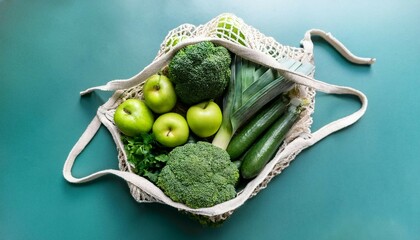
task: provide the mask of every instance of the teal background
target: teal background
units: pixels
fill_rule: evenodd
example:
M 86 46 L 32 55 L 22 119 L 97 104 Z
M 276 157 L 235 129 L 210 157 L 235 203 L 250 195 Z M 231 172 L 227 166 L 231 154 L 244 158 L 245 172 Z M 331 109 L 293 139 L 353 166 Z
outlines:
M 420 239 L 420 160 L 418 119 L 420 112 L 418 90 L 420 86 L 418 67 L 420 28 L 420 1 L 371 0 L 335 1 L 268 0 L 250 1 L 177 1 L 91 0 L 87 1 L 65 0 L 0 0 L 0 239 L 276 239 Z M 354 125 L 330 136 L 299 155 L 290 167 L 272 181 L 268 187 L 241 207 L 220 228 L 204 228 L 175 210 L 159 204 L 139 204 L 134 201 L 125 182 L 114 177 L 105 177 L 88 184 L 74 185 L 64 181 L 62 168 L 68 153 L 95 114 L 97 108 L 107 100 L 111 93 L 96 92 L 82 98 L 78 93 L 89 87 L 103 84 L 112 79 L 132 77 L 152 61 L 168 31 L 184 23 L 201 24 L 224 12 L 232 12 L 267 35 L 286 45 L 298 46 L 306 30 L 318 28 L 331 32 L 357 55 L 377 58 L 377 63 L 370 67 L 351 64 L 324 41 L 315 38 L 316 78 L 327 82 L 354 87 L 364 92 L 369 97 L 369 107 L 364 117 Z M 117 168 L 116 150 L 110 134 L 103 126 L 98 134 L 76 162 L 73 173 L 79 177 L 107 168 Z M 313 131 L 331 121 L 355 111 L 361 104 L 353 97 L 328 95 L 319 93 L 316 98 Z

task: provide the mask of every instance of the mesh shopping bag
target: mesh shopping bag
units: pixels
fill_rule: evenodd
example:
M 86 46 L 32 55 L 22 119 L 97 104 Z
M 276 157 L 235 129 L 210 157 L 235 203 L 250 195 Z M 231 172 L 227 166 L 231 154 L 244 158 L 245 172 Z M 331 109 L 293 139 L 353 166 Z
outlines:
M 301 151 L 313 145 L 330 134 L 354 123 L 363 116 L 367 108 L 367 98 L 362 92 L 349 87 L 333 85 L 314 79 L 314 62 L 312 36 L 318 36 L 324 39 L 334 47 L 347 59 L 351 62 L 359 64 L 372 64 L 376 60 L 371 58 L 362 58 L 355 56 L 341 43 L 329 33 L 316 29 L 309 30 L 305 34 L 300 47 L 285 46 L 274 39 L 263 34 L 253 27 L 245 24 L 243 20 L 232 14 L 225 13 L 216 17 L 205 24 L 197 26 L 189 24 L 184 24 L 170 31 L 163 41 L 155 59 L 139 73 L 129 79 L 115 80 L 109 82 L 104 85 L 87 89 L 80 93 L 83 95 L 96 90 L 113 91 L 113 95 L 106 103 L 99 107 L 96 115 L 70 152 L 64 164 L 63 173 L 66 180 L 72 183 L 84 183 L 105 175 L 110 174 L 120 177 L 126 181 L 134 199 L 139 202 L 154 202 L 168 205 L 180 210 L 208 220 L 212 222 L 219 222 L 226 219 L 239 207 L 261 190 L 267 187 L 272 178 L 282 172 Z M 300 114 L 299 119 L 290 130 L 274 158 L 266 164 L 262 171 L 243 188 L 237 194 L 235 198 L 211 207 L 194 209 L 172 200 L 159 188 L 149 180 L 134 173 L 133 168 L 127 160 L 127 156 L 121 138 L 121 134 L 115 125 L 113 116 L 118 105 L 129 98 L 143 98 L 142 88 L 145 80 L 165 67 L 179 50 L 186 46 L 204 41 L 209 41 L 227 48 L 230 52 L 256 63 L 276 70 L 287 79 L 294 82 L 298 90 L 300 97 L 308 100 L 308 106 Z M 72 167 L 77 157 L 93 138 L 101 125 L 105 126 L 111 134 L 118 150 L 119 169 L 109 169 L 97 172 L 85 177 L 77 178 L 72 175 Z M 317 91 L 333 94 L 347 94 L 356 96 L 361 101 L 361 107 L 356 112 L 328 124 L 314 132 L 311 131 L 312 117 L 315 108 L 315 95 Z

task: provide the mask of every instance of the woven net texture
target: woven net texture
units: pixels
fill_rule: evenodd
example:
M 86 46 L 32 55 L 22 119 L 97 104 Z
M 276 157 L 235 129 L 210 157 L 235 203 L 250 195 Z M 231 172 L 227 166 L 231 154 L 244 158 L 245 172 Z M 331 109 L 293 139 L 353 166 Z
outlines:
M 184 24 L 170 31 L 162 43 L 155 59 L 157 59 L 169 51 L 178 43 L 185 39 L 197 37 L 223 38 L 249 48 L 258 50 L 270 56 L 279 61 L 289 58 L 302 62 L 308 62 L 313 64 L 313 53 L 306 51 L 302 48 L 283 45 L 277 42 L 274 38 L 266 36 L 253 27 L 246 24 L 242 19 L 230 14 L 223 14 L 216 17 L 204 25 L 195 26 L 190 24 Z M 315 90 L 301 85 L 297 86 L 300 96 L 309 100 L 309 105 L 301 114 L 300 118 L 294 125 L 287 135 L 285 140 L 278 152 L 281 152 L 290 142 L 299 137 L 310 137 L 310 129 L 312 122 L 312 113 L 314 112 L 315 98 Z M 295 152 L 276 164 L 264 181 L 257 186 L 250 197 L 254 196 L 261 190 L 267 187 L 272 178 L 281 173 L 290 163 L 296 156 L 300 152 Z M 162 202 L 154 198 L 135 185 L 128 183 L 131 194 L 137 202 Z M 143 98 L 142 89 L 143 83 L 137 86 L 124 90 L 117 101 L 116 105 L 130 98 Z M 118 148 L 119 167 L 121 171 L 132 172 L 132 167 L 126 158 L 123 149 Z M 223 221 L 234 212 L 231 210 L 219 215 L 208 217 L 210 221 L 215 222 Z M 106 115 L 109 121 L 113 122 L 113 116 L 116 109 L 108 109 Z M 309 75 L 313 77 L 314 71 Z

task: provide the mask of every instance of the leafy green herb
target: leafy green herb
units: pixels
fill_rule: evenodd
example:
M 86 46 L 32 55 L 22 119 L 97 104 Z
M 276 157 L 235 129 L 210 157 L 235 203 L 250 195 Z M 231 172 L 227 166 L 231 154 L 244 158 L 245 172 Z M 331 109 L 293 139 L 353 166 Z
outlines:
M 169 150 L 160 145 L 155 139 L 154 134 L 144 133 L 139 136 L 133 137 L 122 135 L 121 139 L 124 145 L 124 148 L 126 152 L 128 162 L 134 166 L 133 172 L 139 175 L 147 178 L 151 181 L 155 183 L 159 174 L 161 170 L 166 164 L 168 158 L 167 154 Z

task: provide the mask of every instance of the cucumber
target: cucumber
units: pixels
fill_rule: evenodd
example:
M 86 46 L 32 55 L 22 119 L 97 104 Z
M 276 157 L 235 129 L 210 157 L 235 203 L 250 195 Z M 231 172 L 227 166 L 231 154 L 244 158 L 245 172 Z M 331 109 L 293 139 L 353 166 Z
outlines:
M 269 161 L 273 158 L 278 150 L 284 139 L 287 133 L 291 128 L 298 118 L 301 111 L 300 108 L 295 105 L 291 105 L 286 113 L 276 121 L 258 141 L 253 145 L 245 155 L 242 162 L 241 166 L 240 171 L 241 176 L 245 179 L 249 179 L 253 178 L 259 174 L 267 163 Z
M 276 119 L 277 119 L 286 111 L 288 102 L 287 103 L 288 97 L 281 96 L 272 102 L 265 108 L 256 114 L 237 134 L 233 136 L 226 150 L 230 156 L 232 160 L 239 158 L 256 140 L 262 133 L 270 127 Z
M 240 169 L 240 167 L 242 163 L 240 160 L 235 160 L 237 161 L 233 161 L 233 162 L 238 169 Z

